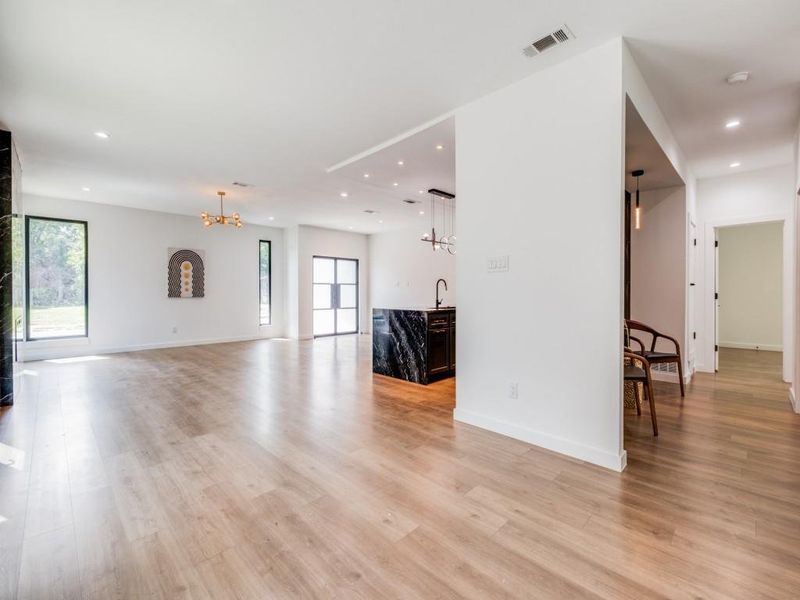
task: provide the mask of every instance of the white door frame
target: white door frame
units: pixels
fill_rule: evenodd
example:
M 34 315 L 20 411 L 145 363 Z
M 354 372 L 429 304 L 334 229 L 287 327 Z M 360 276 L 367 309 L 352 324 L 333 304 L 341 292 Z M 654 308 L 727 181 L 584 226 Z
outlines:
M 715 334 L 715 315 L 716 301 L 714 297 L 716 274 L 715 245 L 716 229 L 726 227 L 762 223 L 783 222 L 782 311 L 783 380 L 791 381 L 793 374 L 793 362 L 796 349 L 794 336 L 793 313 L 795 291 L 793 273 L 795 262 L 792 231 L 790 229 L 794 224 L 791 218 L 783 213 L 761 215 L 736 217 L 705 222 L 703 258 L 705 268 L 704 287 L 704 296 L 699 303 L 703 310 L 706 335 L 702 341 L 704 348 L 704 356 L 714 356 Z
M 701 249 L 697 247 L 698 229 L 694 216 L 687 213 L 687 232 L 686 236 L 688 247 L 686 278 L 687 284 L 686 311 L 686 329 L 685 333 L 686 347 L 686 353 L 684 369 L 684 376 L 688 383 L 695 371 L 697 349 L 695 335 L 697 327 L 697 306 L 698 256 Z

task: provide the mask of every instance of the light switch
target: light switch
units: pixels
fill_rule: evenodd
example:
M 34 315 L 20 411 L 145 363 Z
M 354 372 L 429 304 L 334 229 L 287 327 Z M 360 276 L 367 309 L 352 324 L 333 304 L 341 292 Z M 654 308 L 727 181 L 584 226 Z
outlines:
M 509 269 L 509 255 L 504 256 L 490 257 L 487 264 L 487 272 L 492 273 L 503 272 L 507 272 Z

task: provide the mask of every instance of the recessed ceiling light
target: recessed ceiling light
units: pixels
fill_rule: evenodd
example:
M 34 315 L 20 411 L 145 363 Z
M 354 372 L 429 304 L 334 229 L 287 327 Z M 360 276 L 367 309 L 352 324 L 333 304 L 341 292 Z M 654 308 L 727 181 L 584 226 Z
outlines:
M 352 230 L 353 228 L 353 226 L 348 226 L 348 229 Z
M 340 193 L 340 195 L 343 199 L 344 198 L 348 197 L 348 193 L 344 191 Z
M 438 150 L 442 150 L 443 149 L 443 145 L 439 144 L 440 145 L 436 145 L 436 149 Z
M 274 216 L 270 216 L 268 218 L 270 221 L 274 221 L 275 217 Z
M 394 182 L 392 185 L 395 187 L 396 187 L 400 184 L 398 182 Z
M 83 192 L 90 192 L 91 190 L 91 188 L 85 186 L 81 188 Z
M 383 224 L 383 220 L 379 220 L 378 222 L 379 224 Z
M 418 190 L 418 194 L 424 194 L 424 190 Z
M 741 164 L 741 163 L 737 161 L 738 162 L 733 162 L 729 164 L 730 168 L 735 168 L 740 166 Z
M 97 131 L 93 134 L 97 137 L 103 139 L 108 139 L 112 136 L 107 132 L 103 131 Z
M 426 213 L 423 211 L 419 211 L 419 215 L 423 215 Z
M 726 79 L 727 83 L 734 85 L 746 82 L 749 78 L 751 72 L 745 71 L 741 71 L 734 73 L 730 74 Z
M 729 129 L 735 128 L 739 126 L 740 125 L 740 121 L 738 119 L 734 119 L 727 122 L 726 121 L 725 127 Z
M 403 160 L 399 160 L 397 163 L 398 166 L 402 166 L 404 165 L 404 161 Z
M 370 174 L 368 173 L 364 173 L 363 176 L 363 178 L 369 178 L 370 176 Z

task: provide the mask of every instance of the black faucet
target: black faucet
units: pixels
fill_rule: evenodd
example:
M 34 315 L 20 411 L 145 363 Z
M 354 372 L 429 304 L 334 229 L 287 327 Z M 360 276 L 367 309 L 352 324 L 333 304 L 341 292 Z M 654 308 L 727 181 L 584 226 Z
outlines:
M 443 283 L 444 285 L 445 290 L 447 291 L 447 281 L 441 278 L 437 280 L 436 285 L 436 309 L 440 309 L 439 308 L 443 301 L 440 299 L 439 294 L 439 283 Z

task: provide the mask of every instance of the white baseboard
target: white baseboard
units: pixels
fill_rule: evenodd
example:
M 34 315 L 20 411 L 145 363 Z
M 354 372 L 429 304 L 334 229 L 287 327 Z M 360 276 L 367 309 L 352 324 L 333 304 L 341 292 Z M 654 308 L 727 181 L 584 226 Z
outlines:
M 19 350 L 23 362 L 68 358 L 91 355 L 111 354 L 146 350 L 161 349 L 234 342 L 251 341 L 266 339 L 271 339 L 267 336 L 237 336 L 226 338 L 202 339 L 162 342 L 121 346 L 108 346 L 92 347 L 90 339 L 81 338 L 84 342 L 79 345 L 74 344 L 53 345 L 54 340 L 48 340 L 46 345 L 36 347 L 37 342 L 26 342 L 24 347 Z
M 507 436 L 615 471 L 621 471 L 625 468 L 627 456 L 624 449 L 620 455 L 541 432 L 462 409 L 457 408 L 453 412 L 454 420 Z
M 783 345 L 775 345 L 739 342 L 720 342 L 718 345 L 723 348 L 744 349 L 767 351 L 783 352 Z
M 789 398 L 793 409 L 795 413 L 800 413 L 800 404 L 797 400 L 794 389 L 793 385 L 789 390 Z

